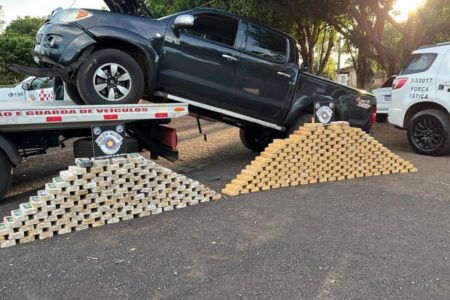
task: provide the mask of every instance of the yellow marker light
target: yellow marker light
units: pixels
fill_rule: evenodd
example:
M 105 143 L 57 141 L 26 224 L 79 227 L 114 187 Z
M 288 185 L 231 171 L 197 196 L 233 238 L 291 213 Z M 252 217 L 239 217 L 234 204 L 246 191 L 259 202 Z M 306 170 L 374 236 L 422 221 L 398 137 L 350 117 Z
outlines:
M 89 17 L 90 15 L 90 13 L 88 11 L 84 10 L 79 10 L 76 16 L 75 15 L 75 20 L 77 20 Z

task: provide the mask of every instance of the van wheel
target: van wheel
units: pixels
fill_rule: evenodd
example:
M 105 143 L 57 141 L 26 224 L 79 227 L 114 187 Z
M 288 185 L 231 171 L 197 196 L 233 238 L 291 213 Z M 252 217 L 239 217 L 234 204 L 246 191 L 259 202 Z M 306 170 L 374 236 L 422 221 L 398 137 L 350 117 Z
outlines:
M 74 156 L 76 158 L 90 158 L 94 157 L 94 154 L 92 140 L 91 138 L 83 138 L 74 142 L 73 146 Z M 136 153 L 141 151 L 140 144 L 139 146 L 139 142 L 136 138 L 130 137 L 126 137 L 127 148 L 127 152 L 130 153 Z
M 438 156 L 445 155 L 450 153 L 450 119 L 449 115 L 439 110 L 429 109 L 417 113 L 410 121 L 407 130 L 408 140 L 412 148 L 418 153 L 423 155 Z
M 0 180 L 0 199 L 2 199 L 11 185 L 13 168 L 12 164 L 11 164 L 6 156 L 0 150 L 0 175 L 1 173 L 2 180 Z
M 254 152 L 262 152 L 273 140 L 278 135 L 273 131 L 267 128 L 257 127 L 246 127 L 240 129 L 240 138 L 243 145 L 248 149 Z
M 90 104 L 135 104 L 141 99 L 144 93 L 145 83 L 143 72 L 137 62 L 131 56 L 124 52 L 113 49 L 105 49 L 92 54 L 81 67 L 77 76 L 77 86 L 80 94 L 85 103 Z
M 65 83 L 64 86 L 65 90 L 71 101 L 78 105 L 85 105 L 85 103 L 82 99 L 76 85 Z

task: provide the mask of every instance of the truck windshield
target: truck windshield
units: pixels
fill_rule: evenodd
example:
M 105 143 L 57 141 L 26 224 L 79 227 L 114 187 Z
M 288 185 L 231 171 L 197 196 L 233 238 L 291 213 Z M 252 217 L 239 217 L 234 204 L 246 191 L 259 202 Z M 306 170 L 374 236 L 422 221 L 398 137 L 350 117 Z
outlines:
M 406 66 L 400 74 L 401 75 L 406 75 L 419 73 L 427 71 L 432 65 L 435 60 L 438 54 L 434 53 L 423 53 L 421 54 L 413 54 L 409 59 L 406 64 Z

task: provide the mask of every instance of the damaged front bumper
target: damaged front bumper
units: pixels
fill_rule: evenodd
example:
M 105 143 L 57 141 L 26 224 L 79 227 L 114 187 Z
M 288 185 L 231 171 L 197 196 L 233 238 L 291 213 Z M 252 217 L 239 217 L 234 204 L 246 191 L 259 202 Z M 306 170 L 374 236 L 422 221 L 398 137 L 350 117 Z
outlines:
M 46 64 L 53 66 L 51 68 L 41 67 L 34 67 L 24 66 L 16 64 L 12 64 L 7 66 L 9 70 L 19 73 L 31 76 L 40 77 L 69 77 L 71 73 L 78 69 L 85 60 L 90 56 L 94 49 L 93 45 L 87 48 L 76 61 L 71 64 L 67 66 L 63 66 L 55 62 L 50 61 L 49 58 L 45 59 Z
M 28 67 L 15 64 L 9 65 L 8 68 L 12 71 L 38 77 L 64 77 L 75 71 L 92 52 L 96 41 L 92 35 L 84 28 L 76 23 L 47 23 L 40 28 L 36 36 L 36 42 L 32 52 L 33 59 L 40 67 Z

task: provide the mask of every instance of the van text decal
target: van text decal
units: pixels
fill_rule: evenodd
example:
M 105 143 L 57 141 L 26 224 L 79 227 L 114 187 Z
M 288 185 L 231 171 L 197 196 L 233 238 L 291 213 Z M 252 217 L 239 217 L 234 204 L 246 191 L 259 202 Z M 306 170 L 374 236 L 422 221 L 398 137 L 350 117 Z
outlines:
M 429 84 L 433 83 L 433 78 L 412 78 L 411 81 L 412 85 L 410 88 L 410 93 L 409 97 L 414 100 L 429 100 L 429 94 L 430 88 Z

